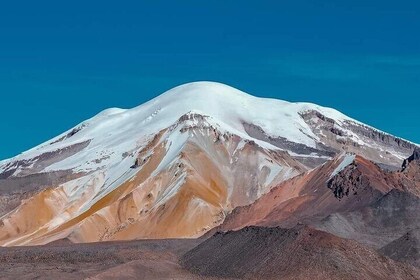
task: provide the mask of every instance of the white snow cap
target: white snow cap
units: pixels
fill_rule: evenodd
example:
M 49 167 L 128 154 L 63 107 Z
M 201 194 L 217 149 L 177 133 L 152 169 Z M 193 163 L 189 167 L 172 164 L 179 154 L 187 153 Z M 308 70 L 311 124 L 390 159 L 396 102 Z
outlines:
M 229 86 L 220 83 L 203 81 L 188 83 L 169 90 L 157 97 L 137 107 L 128 110 L 115 108 L 105 110 L 94 117 L 77 126 L 80 130 L 69 138 L 62 139 L 74 129 L 68 131 L 47 142 L 36 147 L 16 157 L 15 159 L 28 159 L 49 151 L 55 151 L 73 144 L 90 141 L 89 147 L 77 155 L 82 158 L 67 159 L 65 166 L 51 166 L 49 170 L 61 168 L 75 168 L 74 164 L 89 161 L 90 157 L 97 159 L 98 155 L 109 158 L 117 163 L 121 158 L 122 153 L 134 150 L 142 145 L 146 138 L 173 124 L 183 115 L 191 112 L 209 116 L 209 120 L 223 130 L 236 134 L 246 139 L 255 140 L 247 134 L 243 126 L 244 122 L 259 126 L 269 135 L 276 137 L 283 137 L 293 142 L 304 144 L 314 148 L 318 138 L 300 116 L 300 113 L 310 110 L 316 110 L 340 123 L 344 120 L 354 120 L 335 110 L 308 103 L 293 103 L 280 100 L 255 97 Z

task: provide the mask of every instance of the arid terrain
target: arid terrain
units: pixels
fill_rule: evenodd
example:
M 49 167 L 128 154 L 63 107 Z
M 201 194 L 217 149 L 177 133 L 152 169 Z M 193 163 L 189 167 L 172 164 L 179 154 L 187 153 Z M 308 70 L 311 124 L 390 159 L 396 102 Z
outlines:
M 420 149 L 418 145 L 363 124 L 333 109 L 312 104 L 257 98 L 225 85 L 209 82 L 198 82 L 179 86 L 134 109 L 109 109 L 54 138 L 18 156 L 0 162 L 0 278 L 5 279 L 342 279 L 420 279 Z
M 259 227 L 247 227 L 238 231 L 219 232 L 207 239 L 130 241 L 82 244 L 73 244 L 68 241 L 59 241 L 48 245 L 32 247 L 0 248 L 0 255 L 2 274 L 1 279 L 179 279 L 344 279 L 420 279 L 420 269 L 407 263 L 398 262 L 354 241 L 343 239 L 327 233 L 303 226 L 290 229 Z

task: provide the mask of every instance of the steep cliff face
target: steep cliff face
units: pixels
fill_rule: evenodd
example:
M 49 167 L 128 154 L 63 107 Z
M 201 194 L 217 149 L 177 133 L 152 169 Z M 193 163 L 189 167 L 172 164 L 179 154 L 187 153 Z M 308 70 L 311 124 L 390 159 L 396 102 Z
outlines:
M 406 159 L 404 161 L 402 165 L 402 169 L 404 170 L 408 168 L 410 164 L 410 163 L 414 162 L 419 162 L 420 160 L 420 147 L 415 147 L 415 148 L 412 155 Z M 412 163 L 414 164 L 416 163 Z
M 309 110 L 301 114 L 302 117 L 309 126 L 315 135 L 320 138 L 320 143 L 318 149 L 329 151 L 343 151 L 359 154 L 372 161 L 386 165 L 391 165 L 395 167 L 399 167 L 401 162 L 416 148 L 416 145 L 400 138 L 385 133 L 353 120 L 347 119 L 339 122 L 315 110 Z

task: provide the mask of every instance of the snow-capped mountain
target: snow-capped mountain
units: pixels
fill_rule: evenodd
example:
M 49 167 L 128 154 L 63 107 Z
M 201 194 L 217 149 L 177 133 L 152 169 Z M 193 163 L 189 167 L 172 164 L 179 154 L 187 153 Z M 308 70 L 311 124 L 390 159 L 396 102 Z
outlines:
M 14 158 L 0 161 L 0 246 L 44 244 L 64 237 L 77 242 L 147 238 L 197 237 L 223 222 L 225 216 L 238 206 L 249 205 L 280 183 L 320 165 L 344 152 L 355 153 L 386 167 L 399 166 L 411 154 L 416 145 L 363 124 L 335 110 L 308 103 L 292 103 L 279 100 L 258 98 L 222 84 L 211 82 L 198 82 L 182 85 L 170 90 L 150 101 L 133 109 L 108 109 L 57 137 Z

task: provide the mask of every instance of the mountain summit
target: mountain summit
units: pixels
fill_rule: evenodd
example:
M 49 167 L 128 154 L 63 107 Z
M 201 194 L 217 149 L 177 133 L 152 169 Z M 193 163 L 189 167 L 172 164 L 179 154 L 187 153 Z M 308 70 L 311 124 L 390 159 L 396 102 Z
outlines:
M 76 242 L 86 242 L 148 238 L 198 237 L 220 224 L 234 208 L 251 204 L 279 184 L 320 165 L 346 152 L 357 154 L 387 168 L 399 168 L 404 159 L 411 155 L 416 145 L 363 124 L 335 110 L 308 103 L 292 103 L 281 100 L 258 98 L 223 84 L 211 82 L 195 82 L 176 87 L 148 102 L 133 109 L 108 109 L 47 142 L 11 159 L 0 161 L 0 246 L 43 244 L 63 238 Z

